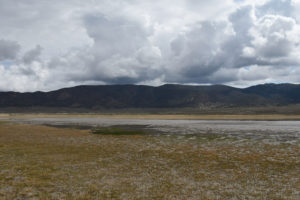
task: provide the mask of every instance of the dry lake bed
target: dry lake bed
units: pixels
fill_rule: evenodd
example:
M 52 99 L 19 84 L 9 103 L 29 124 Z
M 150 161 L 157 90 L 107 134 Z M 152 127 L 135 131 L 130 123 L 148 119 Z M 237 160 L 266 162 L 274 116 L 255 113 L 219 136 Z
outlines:
M 35 116 L 28 117 L 10 116 L 0 116 L 0 199 L 223 199 L 300 199 L 300 121 L 274 121 L 174 119 L 136 119 L 132 117 L 124 118 L 104 117 L 83 117 Z M 108 127 L 119 130 L 135 130 L 134 134 L 115 134 L 111 132 L 107 134 L 93 134 L 93 131 L 104 127 Z

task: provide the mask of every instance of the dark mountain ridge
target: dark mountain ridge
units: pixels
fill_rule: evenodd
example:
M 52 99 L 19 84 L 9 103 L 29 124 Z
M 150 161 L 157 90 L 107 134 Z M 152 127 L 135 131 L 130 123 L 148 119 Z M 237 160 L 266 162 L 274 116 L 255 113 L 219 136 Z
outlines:
M 194 108 L 206 106 L 235 106 L 239 107 L 248 106 L 275 106 L 295 104 L 300 104 L 300 85 L 294 84 L 267 84 L 254 86 L 243 89 L 222 85 L 200 86 L 177 85 L 173 84 L 167 84 L 157 87 L 138 85 L 111 85 L 79 86 L 60 89 L 55 91 L 47 92 L 17 93 L 19 92 L 0 92 L 0 108 L 11 107 L 51 107 L 78 108 L 95 109 L 128 108 L 185 108 L 190 107 Z

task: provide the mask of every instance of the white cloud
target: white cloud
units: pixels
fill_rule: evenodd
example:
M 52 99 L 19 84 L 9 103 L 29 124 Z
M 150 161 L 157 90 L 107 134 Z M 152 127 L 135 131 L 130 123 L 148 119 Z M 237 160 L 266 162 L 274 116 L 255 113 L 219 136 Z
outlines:
M 50 90 L 73 85 L 86 84 L 138 83 L 155 85 L 168 82 L 176 83 L 225 84 L 240 86 L 273 81 L 300 82 L 295 74 L 299 74 L 300 60 L 299 13 L 300 5 L 298 0 L 291 0 L 279 1 L 275 0 L 257 1 L 249 0 L 239 1 L 229 0 L 225 1 L 217 0 L 209 1 L 181 0 L 141 1 L 136 0 L 96 1 L 90 0 L 84 1 L 76 0 L 54 1 L 38 0 L 14 0 L 8 1 L 0 0 L 0 89 L 23 91 Z

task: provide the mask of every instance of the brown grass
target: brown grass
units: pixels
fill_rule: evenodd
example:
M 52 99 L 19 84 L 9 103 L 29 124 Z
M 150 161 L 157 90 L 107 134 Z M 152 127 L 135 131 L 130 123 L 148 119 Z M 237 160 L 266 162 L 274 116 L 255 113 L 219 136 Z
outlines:
M 0 124 L 0 199 L 295 199 L 299 199 L 300 191 L 300 150 L 298 145 L 286 144 L 272 145 L 250 140 L 242 141 L 218 137 L 214 139 L 205 136 L 160 136 L 138 135 L 92 135 L 89 130 L 61 129 L 43 126 L 39 126 L 8 124 Z

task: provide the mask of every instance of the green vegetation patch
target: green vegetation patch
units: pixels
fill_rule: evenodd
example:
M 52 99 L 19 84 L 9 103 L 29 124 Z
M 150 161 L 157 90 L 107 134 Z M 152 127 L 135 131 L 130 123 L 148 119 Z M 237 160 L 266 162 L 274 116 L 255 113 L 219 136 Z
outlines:
M 119 128 L 111 127 L 106 127 L 104 128 L 99 128 L 93 129 L 91 130 L 92 134 L 107 135 L 143 135 L 147 134 L 146 132 L 142 130 L 130 129 Z

